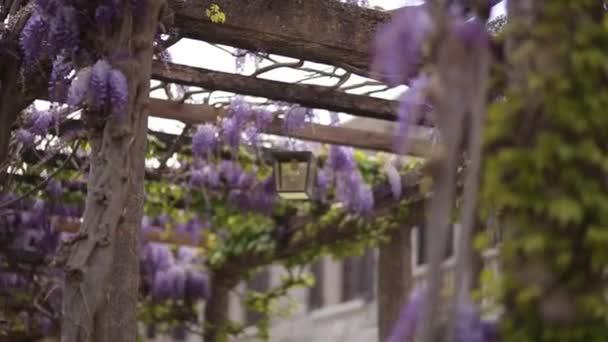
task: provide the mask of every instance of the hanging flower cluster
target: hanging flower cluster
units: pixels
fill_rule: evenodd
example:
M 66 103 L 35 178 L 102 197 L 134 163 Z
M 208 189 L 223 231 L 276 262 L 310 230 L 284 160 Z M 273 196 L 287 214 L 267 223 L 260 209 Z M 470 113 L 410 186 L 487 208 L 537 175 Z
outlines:
M 178 250 L 175 256 L 166 244 L 150 243 L 143 248 L 141 265 L 142 273 L 142 281 L 153 299 L 160 302 L 168 300 L 179 301 L 186 301 L 191 302 L 208 298 L 209 292 L 208 277 L 199 269 L 202 262 L 198 257 L 196 249 L 181 246 Z
M 331 145 L 330 152 L 328 158 L 328 166 L 333 172 L 336 184 L 335 191 L 336 198 L 344 205 L 346 209 L 355 213 L 362 215 L 368 215 L 373 211 L 374 205 L 374 196 L 370 185 L 366 184 L 359 169 L 358 168 L 351 149 L 339 146 Z
M 419 6 L 408 6 L 399 10 L 392 21 L 384 26 L 376 35 L 372 47 L 373 57 L 372 70 L 381 75 L 389 86 L 409 85 L 409 89 L 401 96 L 398 114 L 398 123 L 395 133 L 395 143 L 397 151 L 401 153 L 407 152 L 407 145 L 408 129 L 412 123 L 430 124 L 434 126 L 434 119 L 432 115 L 433 106 L 428 95 L 430 84 L 429 75 L 420 71 L 426 54 L 430 36 L 435 27 L 434 23 L 426 5 Z M 461 9 L 456 8 L 450 18 L 449 29 L 448 33 L 457 37 L 469 48 L 487 46 L 490 38 L 485 24 L 477 18 L 469 19 L 463 15 Z M 495 5 L 499 1 L 489 0 L 489 6 Z
M 499 342 L 498 327 L 496 322 L 483 320 L 477 307 L 470 303 L 460 304 L 460 306 L 457 311 L 455 330 L 455 342 Z M 414 342 L 415 338 L 426 303 L 426 289 L 423 287 L 416 287 L 411 291 L 408 303 L 403 308 L 399 317 L 387 342 Z
M 77 107 L 82 105 L 86 105 L 91 109 L 95 111 L 100 111 L 110 107 L 113 113 L 119 115 L 125 114 L 127 109 L 128 95 L 128 87 L 127 80 L 123 73 L 119 70 L 113 69 L 108 61 L 101 59 L 91 67 L 83 68 L 78 72 L 69 89 L 67 98 L 67 102 L 70 106 Z
M 80 29 L 93 20 L 102 34 L 111 33 L 114 24 L 122 19 L 124 5 L 122 0 L 104 0 L 99 5 L 61 0 L 36 0 L 29 18 L 20 34 L 19 43 L 23 58 L 23 67 L 27 74 L 44 70 L 43 63 L 48 60 L 52 63 L 48 89 L 51 101 L 66 102 L 75 107 L 83 105 L 94 111 L 105 111 L 117 114 L 124 114 L 127 109 L 128 87 L 126 78 L 121 71 L 111 66 L 111 61 L 120 59 L 119 56 L 102 57 L 109 52 L 103 51 L 96 51 L 97 47 L 91 46 L 91 42 L 85 40 L 87 34 Z M 142 17 L 146 9 L 146 0 L 131 0 L 127 2 L 135 19 Z

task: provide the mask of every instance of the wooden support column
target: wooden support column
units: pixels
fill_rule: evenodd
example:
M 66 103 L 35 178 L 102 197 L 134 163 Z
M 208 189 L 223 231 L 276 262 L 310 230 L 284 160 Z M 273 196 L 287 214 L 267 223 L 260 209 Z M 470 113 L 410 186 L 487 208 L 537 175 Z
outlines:
M 393 231 L 390 242 L 380 246 L 379 252 L 377 285 L 378 289 L 377 299 L 378 311 L 378 335 L 379 341 L 386 341 L 390 334 L 395 323 L 398 319 L 403 306 L 406 302 L 409 294 L 414 282 L 412 272 L 410 235 L 412 227 L 411 225 L 405 225 Z

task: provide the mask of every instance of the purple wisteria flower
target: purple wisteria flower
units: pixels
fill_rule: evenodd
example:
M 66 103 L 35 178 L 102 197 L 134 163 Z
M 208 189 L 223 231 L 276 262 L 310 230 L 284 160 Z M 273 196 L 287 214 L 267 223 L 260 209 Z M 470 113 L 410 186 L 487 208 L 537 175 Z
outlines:
M 497 323 L 482 320 L 479 310 L 472 302 L 466 303 L 459 303 L 456 311 L 455 324 L 455 342 L 498 342 L 499 340 Z M 422 316 L 423 310 L 425 310 L 427 292 L 425 287 L 418 287 L 413 289 L 410 295 L 408 303 L 403 308 L 399 317 L 387 342 L 413 342 Z
M 409 147 L 407 145 L 408 131 L 411 123 L 419 121 L 420 117 L 429 112 L 430 105 L 427 102 L 427 90 L 429 86 L 429 79 L 426 75 L 422 74 L 411 82 L 409 89 L 401 96 L 399 109 L 398 112 L 398 123 L 395 129 L 394 138 L 394 142 L 396 150 L 401 153 L 405 153 Z
M 80 70 L 72 81 L 71 85 L 68 91 L 67 101 L 68 105 L 74 107 L 78 107 L 85 99 L 89 90 L 89 86 L 91 78 L 91 67 L 87 67 Z
M 270 110 L 264 109 L 259 109 L 255 111 L 255 121 L 257 128 L 261 131 L 263 131 L 268 128 L 273 121 L 274 119 L 274 112 L 273 114 Z
M 374 205 L 374 199 L 373 192 L 370 186 L 364 182 L 363 178 L 359 170 L 352 170 L 354 171 L 340 173 L 337 177 L 336 186 L 336 197 L 348 210 L 361 215 L 366 215 L 372 212 Z
M 209 299 L 209 279 L 207 275 L 200 271 L 193 270 L 188 273 L 186 280 L 185 289 L 185 297 L 193 299 Z
M 62 6 L 58 8 L 50 23 L 49 33 L 49 43 L 58 51 L 65 49 L 74 49 L 78 46 L 79 36 L 79 26 L 77 20 L 77 12 L 75 8 L 71 6 L 62 5 Z
M 62 194 L 63 190 L 61 184 L 61 182 L 54 180 L 50 180 L 47 185 L 47 190 L 50 196 L 54 199 L 59 199 Z
M 389 162 L 385 164 L 384 170 L 386 174 L 388 182 L 391 188 L 392 193 L 394 198 L 397 199 L 401 198 L 402 192 L 402 187 L 401 176 L 396 168 L 393 163 Z
M 100 110 L 105 104 L 107 99 L 108 93 L 108 75 L 111 69 L 110 64 L 105 60 L 99 60 L 92 67 L 90 83 L 89 88 L 89 104 L 93 110 Z
M 41 14 L 40 10 L 36 9 L 31 15 L 20 34 L 19 43 L 24 59 L 24 63 L 26 70 L 32 70 L 33 68 L 38 62 L 43 50 L 43 43 L 49 28 L 48 20 Z
M 121 71 L 116 69 L 112 69 L 108 75 L 108 88 L 110 100 L 112 107 L 112 112 L 116 115 L 122 115 L 126 113 L 128 105 L 128 96 L 129 92 L 128 87 L 128 82 L 125 75 Z
M 420 318 L 426 302 L 426 290 L 423 288 L 414 288 L 410 294 L 408 303 L 405 306 L 401 312 L 398 320 L 387 342 L 412 342 L 416 332 L 416 327 L 418 326 Z
M 332 145 L 330 149 L 328 160 L 328 166 L 336 172 L 345 172 L 350 171 L 356 168 L 356 162 L 354 158 L 352 153 L 352 149 L 340 146 Z
M 397 86 L 403 84 L 407 84 L 409 80 L 417 75 L 422 61 L 423 46 L 426 40 L 433 29 L 433 22 L 425 6 L 411 6 L 400 8 L 392 21 L 384 26 L 377 34 L 374 40 L 372 53 L 373 57 L 372 70 L 382 75 L 390 86 Z
M 102 59 L 96 62 L 93 67 L 87 67 L 80 70 L 72 82 L 68 91 L 67 102 L 71 107 L 77 107 L 82 105 L 86 100 L 93 110 L 102 110 L 109 103 L 115 115 L 121 115 L 126 112 L 128 103 L 128 83 L 126 77 L 120 70 L 112 69 L 110 65 L 107 61 Z
M 251 119 L 254 114 L 255 114 L 250 105 L 246 102 L 242 96 L 236 96 L 231 102 L 230 106 L 228 110 L 228 117 L 233 118 L 238 127 L 242 127 L 245 123 Z
M 51 100 L 58 101 L 64 101 L 67 93 L 67 89 L 69 88 L 69 75 L 73 69 L 72 63 L 66 61 L 66 58 L 62 55 L 58 55 L 53 62 L 51 74 L 49 80 L 49 95 Z
M 192 151 L 194 155 L 199 156 L 205 156 L 209 152 L 216 148 L 218 136 L 217 138 L 218 131 L 217 127 L 211 124 L 205 124 L 200 126 L 199 126 L 196 132 L 192 138 Z
M 229 187 L 237 187 L 240 176 L 243 171 L 239 164 L 232 161 L 222 160 L 219 165 L 219 173 L 221 178 L 223 178 L 226 183 Z
M 237 149 L 239 147 L 241 138 L 241 130 L 239 126 L 238 120 L 234 117 L 230 117 L 223 120 L 222 125 L 222 131 L 223 141 L 229 146 L 233 149 Z
M 490 41 L 490 35 L 484 22 L 477 18 L 475 18 L 468 20 L 460 19 L 456 19 L 454 23 L 453 31 L 461 40 L 467 49 L 488 48 Z
M 41 111 L 34 109 L 32 117 L 32 125 L 30 129 L 31 132 L 37 135 L 43 135 L 47 133 L 49 129 L 53 124 L 54 119 L 53 114 L 49 111 Z
M 22 144 L 24 148 L 30 148 L 34 146 L 35 140 L 35 135 L 33 134 L 28 130 L 21 128 L 14 132 L 17 141 Z
M 160 248 L 157 246 L 150 248 L 146 246 L 144 252 L 144 256 L 142 260 L 142 270 L 146 276 L 151 292 L 151 296 L 155 301 L 178 300 L 198 300 L 207 298 L 209 294 L 208 278 L 196 265 L 202 263 L 195 248 L 181 246 L 177 252 L 177 257 L 174 257 L 168 248 Z
M 305 127 L 308 121 L 313 117 L 313 113 L 311 109 L 298 106 L 295 106 L 288 110 L 285 116 L 283 123 L 283 127 L 284 131 L 289 133 L 297 131 Z

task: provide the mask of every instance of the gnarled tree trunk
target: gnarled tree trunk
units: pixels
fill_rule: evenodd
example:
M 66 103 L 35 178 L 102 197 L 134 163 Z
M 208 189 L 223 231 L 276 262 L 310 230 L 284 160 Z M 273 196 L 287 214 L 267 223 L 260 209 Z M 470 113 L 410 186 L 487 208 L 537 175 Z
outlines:
M 130 57 L 113 65 L 124 73 L 128 80 L 129 100 L 128 114 L 100 117 L 100 113 L 86 112 L 84 114 L 92 149 L 90 159 L 91 165 L 83 224 L 76 238 L 66 245 L 68 254 L 64 298 L 64 315 L 62 325 L 62 342 L 132 342 L 136 340 L 137 330 L 136 306 L 137 302 L 139 277 L 139 232 L 143 207 L 144 160 L 146 143 L 149 87 L 153 49 L 152 45 L 160 16 L 166 5 L 164 0 L 147 0 L 145 11 L 135 24 L 129 10 L 123 11 L 123 22 L 109 43 L 113 52 L 129 51 Z

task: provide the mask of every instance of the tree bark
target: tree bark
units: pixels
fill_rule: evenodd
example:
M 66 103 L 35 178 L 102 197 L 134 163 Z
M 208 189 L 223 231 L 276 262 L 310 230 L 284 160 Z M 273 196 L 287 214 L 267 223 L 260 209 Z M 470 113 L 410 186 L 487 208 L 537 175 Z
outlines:
M 84 111 L 91 147 L 91 164 L 83 223 L 77 236 L 65 245 L 67 254 L 62 333 L 62 342 L 132 342 L 136 340 L 137 330 L 136 308 L 138 293 L 139 259 L 139 233 L 143 208 L 143 194 L 144 164 L 147 127 L 149 82 L 151 73 L 152 45 L 160 16 L 166 5 L 164 0 L 149 0 L 144 18 L 140 18 L 136 28 L 129 10 L 123 12 L 123 22 L 111 39 L 110 46 L 117 51 L 130 46 L 130 58 L 116 63 L 115 67 L 121 70 L 128 79 L 129 100 L 128 113 L 124 115 L 110 115 Z
M 229 318 L 229 292 L 237 283 L 237 281 L 223 273 L 215 271 L 211 275 L 210 287 L 211 286 L 210 296 L 206 303 L 205 310 L 204 332 L 203 339 L 204 342 L 224 342 L 228 341 L 228 333 L 226 329 Z
M 378 286 L 378 341 L 386 341 L 389 337 L 395 324 L 399 318 L 401 310 L 407 301 L 410 291 L 413 285 L 413 281 L 411 259 L 411 247 L 410 236 L 412 227 L 407 224 L 393 231 L 390 242 L 380 246 L 379 251 L 377 286 Z

